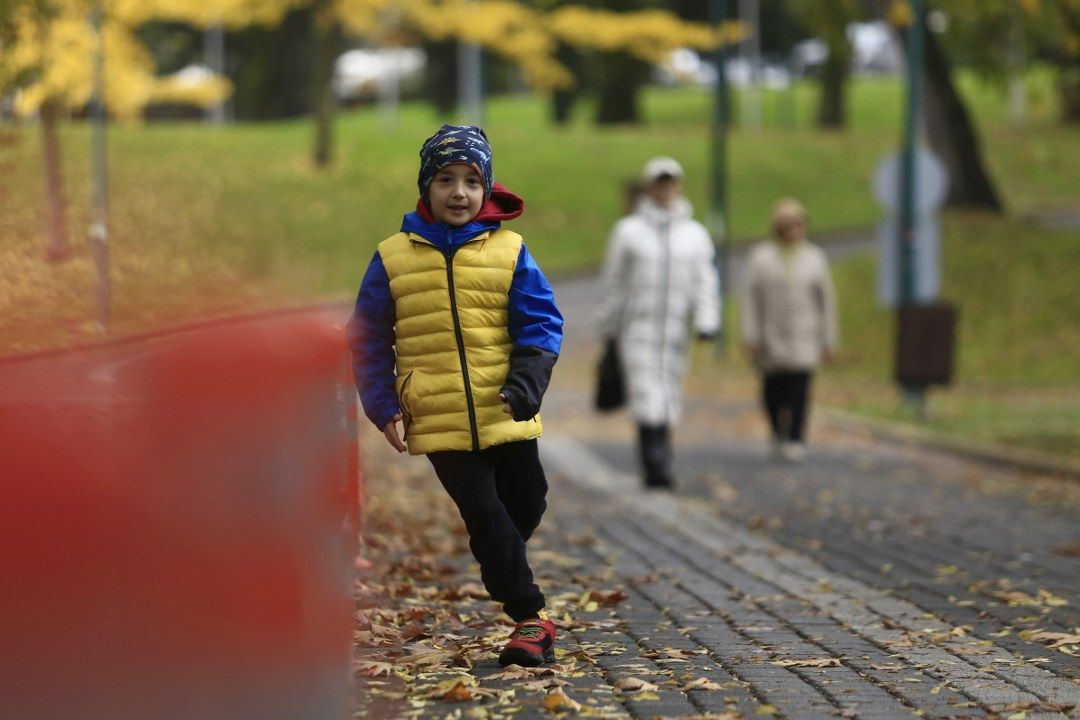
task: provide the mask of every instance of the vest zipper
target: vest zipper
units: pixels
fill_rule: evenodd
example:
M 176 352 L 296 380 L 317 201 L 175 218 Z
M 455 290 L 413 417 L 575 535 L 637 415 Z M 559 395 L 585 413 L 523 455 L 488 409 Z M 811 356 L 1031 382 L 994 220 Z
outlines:
M 453 270 L 453 258 L 458 248 L 452 248 L 447 254 L 447 276 L 451 310 L 464 383 L 472 443 L 472 448 L 474 452 L 479 450 L 479 440 L 475 408 L 468 371 L 466 354 L 457 307 Z

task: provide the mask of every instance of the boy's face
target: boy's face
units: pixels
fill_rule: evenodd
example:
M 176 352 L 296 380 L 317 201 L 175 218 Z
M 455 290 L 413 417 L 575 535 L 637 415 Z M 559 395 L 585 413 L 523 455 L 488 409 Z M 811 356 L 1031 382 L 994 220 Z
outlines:
M 484 199 L 485 189 L 483 179 L 475 169 L 469 165 L 458 163 L 444 167 L 437 172 L 428 189 L 428 201 L 432 214 L 436 220 L 454 226 L 460 226 L 472 220 L 479 212 Z

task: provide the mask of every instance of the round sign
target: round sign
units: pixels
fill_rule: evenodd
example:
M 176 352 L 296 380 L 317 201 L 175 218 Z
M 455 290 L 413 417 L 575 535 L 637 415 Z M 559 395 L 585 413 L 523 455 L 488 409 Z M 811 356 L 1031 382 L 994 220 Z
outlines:
M 934 153 L 924 147 L 918 147 L 915 154 L 916 193 L 915 191 L 916 214 L 922 215 L 938 209 L 944 203 L 948 182 L 948 176 L 943 164 Z M 879 164 L 875 173 L 873 183 L 874 193 L 879 203 L 894 213 L 899 213 L 901 178 L 901 169 L 900 154 L 894 152 L 885 157 Z

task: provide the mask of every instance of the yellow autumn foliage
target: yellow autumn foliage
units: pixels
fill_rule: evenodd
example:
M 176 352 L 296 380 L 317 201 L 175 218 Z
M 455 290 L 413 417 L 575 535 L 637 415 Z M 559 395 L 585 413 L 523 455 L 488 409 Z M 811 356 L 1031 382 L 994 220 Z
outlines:
M 566 6 L 553 11 L 548 18 L 548 27 L 555 36 L 574 46 L 604 51 L 625 50 L 646 61 L 659 62 L 670 51 L 684 46 L 702 50 L 713 49 L 722 42 L 735 42 L 741 35 L 737 25 L 727 24 L 719 31 L 709 25 L 681 20 L 675 13 L 662 10 L 647 10 L 623 13 L 577 6 Z
M 87 0 L 51 0 L 47 3 L 27 4 L 17 8 L 12 15 L 10 44 L 0 54 L 0 91 L 15 90 L 15 110 L 23 116 L 33 114 L 45 101 L 53 101 L 70 108 L 82 108 L 92 99 L 95 75 L 95 61 L 99 39 L 91 20 L 92 3 Z M 175 79 L 155 77 L 153 57 L 135 36 L 135 28 L 154 16 L 154 4 L 160 4 L 176 10 L 186 4 L 198 16 L 198 8 L 206 4 L 189 0 L 102 0 L 102 39 L 106 59 L 104 81 L 105 105 L 113 116 L 124 118 L 135 118 L 147 104 L 159 101 L 206 106 L 218 103 L 231 92 L 231 85 L 223 78 L 208 76 L 204 81 L 181 83 Z M 254 0 L 255 9 L 271 5 L 270 0 Z M 232 0 L 238 6 L 242 0 Z
M 535 89 L 546 89 L 568 86 L 573 83 L 573 76 L 553 57 L 557 47 L 556 40 L 547 29 L 544 15 L 512 0 L 406 0 L 402 5 L 408 22 L 421 34 L 434 39 L 447 39 L 456 38 L 479 45 L 518 64 L 524 72 L 527 80 Z
M 109 13 L 132 28 L 153 20 L 166 20 L 186 23 L 197 27 L 204 28 L 219 24 L 232 28 L 242 27 L 254 24 L 263 25 L 276 25 L 292 9 L 308 4 L 308 0 L 214 0 L 210 2 L 203 0 L 108 0 Z
M 353 35 L 376 39 L 385 22 L 390 21 L 426 37 L 437 40 L 461 39 L 481 46 L 514 62 L 522 68 L 528 81 L 534 88 L 544 90 L 572 85 L 575 79 L 554 56 L 560 42 L 587 49 L 607 51 L 625 50 L 649 62 L 659 62 L 670 51 L 680 47 L 712 49 L 722 41 L 735 42 L 741 37 L 738 24 L 727 24 L 719 31 L 705 24 L 681 20 L 675 13 L 663 10 L 616 12 L 571 5 L 546 13 L 512 0 L 335 0 L 333 7 L 340 22 Z
M 560 42 L 588 49 L 604 51 L 624 50 L 650 62 L 659 62 L 671 50 L 681 47 L 707 49 L 739 39 L 738 25 L 727 24 L 719 31 L 709 25 L 685 21 L 665 9 L 621 13 L 572 5 L 545 12 L 513 0 L 215 0 L 102 0 L 106 62 L 106 106 L 118 117 L 134 117 L 149 103 L 159 101 L 207 106 L 220 102 L 232 89 L 225 79 L 212 77 L 194 85 L 155 76 L 153 58 L 134 35 L 138 26 L 155 19 L 184 22 L 200 28 L 220 24 L 230 27 L 278 23 L 290 10 L 318 2 L 320 21 L 340 23 L 347 34 L 376 41 L 384 40 L 387 32 L 405 31 L 437 40 L 459 39 L 476 44 L 519 65 L 530 85 L 541 91 L 573 85 L 574 77 L 554 56 Z M 0 91 L 18 88 L 16 107 L 21 114 L 31 114 L 50 98 L 74 109 L 85 105 L 91 99 L 97 36 L 90 22 L 91 0 L 51 0 L 27 4 L 14 14 L 14 43 L 0 54 Z

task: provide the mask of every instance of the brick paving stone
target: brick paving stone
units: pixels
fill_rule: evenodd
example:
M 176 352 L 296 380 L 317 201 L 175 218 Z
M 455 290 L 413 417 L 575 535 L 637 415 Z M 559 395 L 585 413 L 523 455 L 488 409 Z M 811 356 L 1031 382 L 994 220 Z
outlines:
M 676 619 L 694 610 L 693 600 L 724 618 L 728 627 L 711 622 L 699 637 L 696 629 L 683 636 L 705 646 L 734 677 L 750 682 L 750 691 L 780 708 L 799 708 L 796 716 L 835 715 L 849 707 L 870 717 L 897 717 L 917 711 L 943 717 L 999 710 L 1013 703 L 1059 702 L 1067 705 L 1080 699 L 1080 689 L 1072 680 L 1021 660 L 990 641 L 973 636 L 917 604 L 856 577 L 842 574 L 806 555 L 776 545 L 772 540 L 723 521 L 697 504 L 658 494 L 633 499 L 632 480 L 622 477 L 623 492 L 613 492 L 610 484 L 619 482 L 617 470 L 606 470 L 607 477 L 584 479 L 592 491 L 621 499 L 609 511 L 614 521 L 600 521 L 604 539 L 625 547 L 662 578 L 636 588 Z M 844 657 L 839 668 L 784 668 L 764 662 L 762 656 L 787 658 Z M 557 453 L 564 461 L 563 467 L 589 467 L 588 450 L 559 443 Z M 940 612 L 956 610 L 953 604 L 934 605 Z M 575 503 L 594 508 L 602 504 L 595 500 Z M 922 636 L 936 637 L 935 642 L 911 642 Z M 640 564 L 620 559 L 640 571 Z M 927 598 L 937 601 L 940 595 L 927 593 Z

